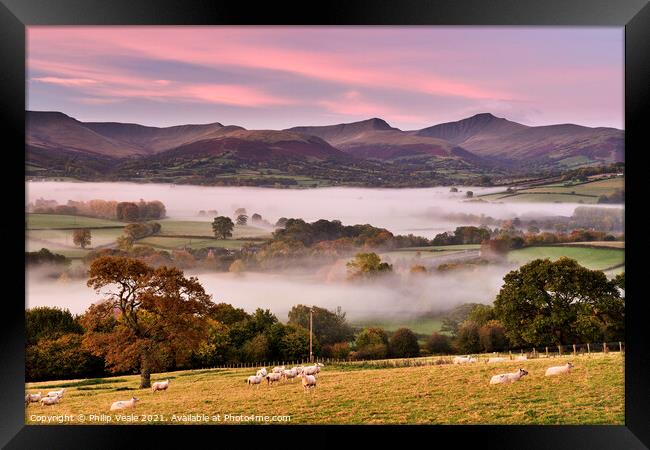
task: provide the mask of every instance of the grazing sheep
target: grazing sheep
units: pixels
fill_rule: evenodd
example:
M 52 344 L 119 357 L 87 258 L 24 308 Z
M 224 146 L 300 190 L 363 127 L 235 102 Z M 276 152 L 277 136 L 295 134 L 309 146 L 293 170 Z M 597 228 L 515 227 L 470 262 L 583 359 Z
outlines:
M 42 405 L 53 405 L 59 402 L 62 397 L 63 396 L 58 395 L 56 396 L 50 396 L 42 397 L 40 401 Z
M 25 398 L 25 401 L 26 405 L 33 402 L 38 402 L 41 400 L 42 396 L 40 390 L 38 393 L 34 394 L 27 394 Z
M 258 389 L 260 384 L 263 378 L 262 376 L 258 375 L 254 376 L 249 376 L 247 379 L 247 383 L 249 386 L 256 385 Z
M 503 362 L 508 361 L 508 358 L 502 357 L 490 357 L 492 358 L 488 358 L 487 363 L 492 363 Z
M 267 385 L 271 385 L 272 383 L 280 381 L 282 377 L 282 374 L 277 372 L 271 372 L 273 373 L 269 373 L 266 377 L 267 383 Z
M 303 373 L 302 375 L 301 373 L 302 383 L 303 387 L 305 391 L 309 390 L 311 388 L 315 388 L 317 380 L 315 376 L 311 375 L 307 375 Z
M 285 370 L 285 366 L 277 366 L 272 369 L 273 374 L 274 373 L 281 373 Z
M 572 368 L 574 367 L 572 363 L 570 362 L 569 361 L 566 365 L 560 366 L 556 366 L 548 368 L 545 373 L 545 376 L 551 376 L 569 373 Z
M 288 370 L 285 370 L 282 372 L 282 376 L 286 379 L 291 379 L 293 380 L 298 374 L 298 373 L 296 369 L 292 369 Z
M 515 361 L 523 361 L 528 360 L 528 357 L 525 355 L 520 355 L 515 358 Z
M 158 382 L 154 382 L 152 385 L 152 392 L 158 391 L 162 391 L 167 389 L 169 385 L 169 379 L 166 379 L 168 380 Z
M 112 404 L 110 408 L 110 411 L 120 410 L 130 408 L 135 408 L 136 404 L 139 399 L 135 397 L 133 397 L 129 400 L 121 401 L 117 401 Z
M 314 366 L 308 366 L 303 368 L 302 373 L 306 375 L 314 375 L 320 372 L 320 366 L 316 365 L 312 365 Z
M 473 357 L 467 356 L 462 357 L 458 356 L 453 358 L 452 362 L 454 363 L 452 364 L 458 364 L 473 363 L 477 362 L 477 359 Z
M 529 373 L 525 370 L 520 368 L 519 370 L 515 372 L 496 375 L 492 377 L 489 384 L 492 385 L 492 384 L 511 383 L 520 380 L 524 376 Z
M 300 375 L 302 372 L 304 368 L 303 366 L 297 366 L 292 369 L 296 371 L 297 375 Z
M 52 391 L 48 392 L 47 396 L 49 397 L 53 397 L 57 396 L 62 397 L 65 391 L 65 387 L 61 389 L 56 391 Z
M 266 368 L 264 367 L 257 371 L 256 375 L 258 376 L 265 377 L 268 373 Z

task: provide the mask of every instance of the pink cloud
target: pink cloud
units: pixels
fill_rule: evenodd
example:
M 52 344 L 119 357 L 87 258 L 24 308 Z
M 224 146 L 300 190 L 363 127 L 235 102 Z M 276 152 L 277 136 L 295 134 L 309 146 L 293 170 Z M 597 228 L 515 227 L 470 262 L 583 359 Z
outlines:
M 416 115 L 403 114 L 391 107 L 364 99 L 360 93 L 356 91 L 347 91 L 339 98 L 319 101 L 318 105 L 324 107 L 330 112 L 338 115 L 355 117 L 360 118 L 377 117 L 381 117 L 390 122 L 399 121 L 424 124 L 428 123 L 428 118 Z
M 92 79 L 82 78 L 63 78 L 50 76 L 48 77 L 36 77 L 31 79 L 34 81 L 51 84 L 66 86 L 84 86 L 94 84 L 98 82 Z

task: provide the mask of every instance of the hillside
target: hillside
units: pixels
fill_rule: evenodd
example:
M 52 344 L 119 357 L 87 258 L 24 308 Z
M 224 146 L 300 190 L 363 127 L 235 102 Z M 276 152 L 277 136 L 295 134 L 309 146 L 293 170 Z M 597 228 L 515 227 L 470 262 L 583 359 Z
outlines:
M 455 122 L 446 123 L 412 132 L 416 135 L 448 140 L 479 156 L 497 158 L 521 164 L 532 161 L 544 161 L 562 163 L 571 158 L 582 158 L 582 163 L 595 162 L 610 163 L 624 161 L 624 131 L 611 128 L 592 128 L 571 124 L 530 127 L 488 114 L 479 114 L 472 117 Z
M 68 414 L 71 424 L 86 424 L 117 423 L 117 414 L 108 411 L 112 402 L 136 397 L 140 400 L 134 410 L 139 423 L 154 421 L 172 424 L 216 424 L 257 423 L 253 421 L 229 420 L 223 415 L 268 416 L 287 416 L 279 424 L 607 424 L 624 424 L 624 358 L 617 351 L 605 355 L 545 358 L 489 364 L 482 363 L 458 365 L 449 364 L 394 368 L 371 368 L 367 366 L 326 365 L 318 376 L 317 386 L 313 392 L 304 392 L 299 380 L 281 382 L 272 386 L 248 387 L 245 381 L 256 369 L 214 369 L 154 374 L 151 381 L 170 380 L 169 390 L 153 393 L 148 389 L 138 389 L 139 376 L 131 375 L 100 379 L 30 383 L 25 386 L 28 392 L 46 391 L 65 387 L 65 394 L 60 403 L 52 406 L 31 405 L 26 409 L 25 422 L 36 425 L 35 416 Z M 530 373 L 517 383 L 489 386 L 488 381 L 492 375 L 516 370 L 521 367 Z M 570 361 L 576 366 L 570 374 L 549 378 L 544 377 L 545 368 Z M 199 415 L 204 420 L 198 421 L 185 420 L 190 414 Z M 91 421 L 90 415 L 104 415 L 104 420 Z M 125 416 L 132 412 L 128 410 L 118 415 Z

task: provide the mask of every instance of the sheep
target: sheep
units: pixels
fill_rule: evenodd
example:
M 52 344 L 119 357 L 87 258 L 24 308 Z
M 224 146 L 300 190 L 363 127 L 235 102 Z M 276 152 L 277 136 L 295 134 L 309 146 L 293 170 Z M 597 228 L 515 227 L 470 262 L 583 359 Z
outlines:
M 312 366 L 308 366 L 303 368 L 302 373 L 306 375 L 314 375 L 320 372 L 320 366 L 316 365 Z
M 273 374 L 274 373 L 281 373 L 285 370 L 285 366 L 277 366 L 272 369 Z
M 254 375 L 256 376 L 249 376 L 247 379 L 247 383 L 249 386 L 249 387 L 256 384 L 258 389 L 260 384 L 263 378 L 263 377 L 259 375 Z
M 264 367 L 257 371 L 256 375 L 258 376 L 265 377 L 268 373 L 266 368 Z
M 303 373 L 304 374 L 301 374 L 303 389 L 306 391 L 310 389 L 311 388 L 315 388 L 317 380 L 315 376 L 311 375 L 307 375 Z
M 158 382 L 154 382 L 152 385 L 152 392 L 161 391 L 165 390 L 168 388 L 170 380 L 168 378 L 167 380 Z
M 63 396 L 57 395 L 53 396 L 49 396 L 43 397 L 40 401 L 42 405 L 53 405 L 59 402 L 62 397 Z
M 269 373 L 266 377 L 267 383 L 267 385 L 271 385 L 273 383 L 281 380 L 282 376 L 282 374 L 277 372 L 271 372 L 273 373 Z
M 515 361 L 523 361 L 528 360 L 528 357 L 525 355 L 520 355 L 515 358 Z
M 303 366 L 297 366 L 292 369 L 293 370 L 295 370 L 297 375 L 300 375 L 302 372 L 304 368 Z
M 502 357 L 490 357 L 492 358 L 488 358 L 487 363 L 505 362 L 506 360 L 507 362 L 508 358 Z
M 26 405 L 33 402 L 38 402 L 41 400 L 42 396 L 40 390 L 38 393 L 34 394 L 27 394 L 25 398 L 25 401 Z
M 135 408 L 136 404 L 139 400 L 138 398 L 134 397 L 133 397 L 129 400 L 119 401 L 113 402 L 110 408 L 110 411 L 120 410 L 130 408 Z
M 524 376 L 529 373 L 525 370 L 520 368 L 518 371 L 510 373 L 506 373 L 493 376 L 490 381 L 490 385 L 496 384 L 507 383 L 511 383 L 520 380 Z
M 468 356 L 460 357 L 461 356 L 457 356 L 452 359 L 453 364 L 475 363 L 477 360 L 476 358 Z
M 292 369 L 288 370 L 285 370 L 282 372 L 282 376 L 286 379 L 291 379 L 293 380 L 298 374 L 298 373 L 296 369 Z
M 56 391 L 52 391 L 48 392 L 47 396 L 49 397 L 53 397 L 57 396 L 62 397 L 65 391 L 65 387 L 61 389 Z
M 556 366 L 548 368 L 545 373 L 545 376 L 551 376 L 558 375 L 566 373 L 569 373 L 572 368 L 574 367 L 572 363 L 568 362 L 566 365 L 560 366 Z

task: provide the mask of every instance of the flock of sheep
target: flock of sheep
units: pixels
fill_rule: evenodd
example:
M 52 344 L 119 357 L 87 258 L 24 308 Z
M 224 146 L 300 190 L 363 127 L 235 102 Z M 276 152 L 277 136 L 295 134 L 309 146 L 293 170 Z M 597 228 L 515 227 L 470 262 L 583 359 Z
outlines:
M 528 371 L 521 368 L 514 372 L 498 374 L 491 377 L 489 384 L 491 385 L 496 384 L 511 383 L 520 380 L 523 376 L 528 375 Z M 566 365 L 549 367 L 545 372 L 545 376 L 551 376 L 569 373 L 574 366 L 570 361 Z M 477 363 L 477 358 L 469 356 L 458 356 L 451 361 L 455 364 Z M 499 357 L 491 357 L 486 360 L 486 363 L 493 363 L 509 361 L 509 358 Z M 522 355 L 515 358 L 516 361 L 521 361 L 529 359 Z
M 292 380 L 299 376 L 302 380 L 303 390 L 308 391 L 316 387 L 317 379 L 317 374 L 321 371 L 322 363 L 317 363 L 311 366 L 298 366 L 288 370 L 283 366 L 274 367 L 269 373 L 265 367 L 258 370 L 256 374 L 248 377 L 245 382 L 251 387 L 255 384 L 258 389 L 264 378 L 269 386 L 276 382 Z M 65 392 L 65 388 L 49 392 L 44 397 L 40 392 L 26 395 L 25 400 L 26 407 L 31 403 L 40 402 L 42 406 L 58 404 Z M 511 383 L 519 380 L 529 372 L 521 368 L 514 372 L 498 374 L 491 377 L 489 385 Z M 120 400 L 111 404 L 110 411 L 114 411 L 134 408 L 139 399 L 133 396 L 130 400 Z M 545 376 L 553 376 L 568 373 L 575 366 L 569 361 L 566 365 L 549 367 L 545 372 Z M 470 356 L 457 356 L 451 361 L 455 364 L 477 363 L 478 359 Z M 167 390 L 171 381 L 167 380 L 152 383 L 152 392 Z M 509 361 L 509 358 L 497 357 L 486 359 L 486 363 L 493 363 Z M 519 356 L 514 359 L 520 361 L 527 360 L 527 356 Z
M 306 391 L 316 387 L 317 380 L 316 376 L 321 370 L 324 364 L 320 363 L 310 366 L 298 366 L 291 369 L 286 369 L 285 366 L 276 366 L 269 373 L 265 367 L 258 370 L 256 375 L 249 376 L 245 381 L 251 387 L 255 384 L 257 389 L 265 378 L 269 386 L 284 379 L 285 381 L 292 380 L 297 377 L 301 377 L 303 389 Z

